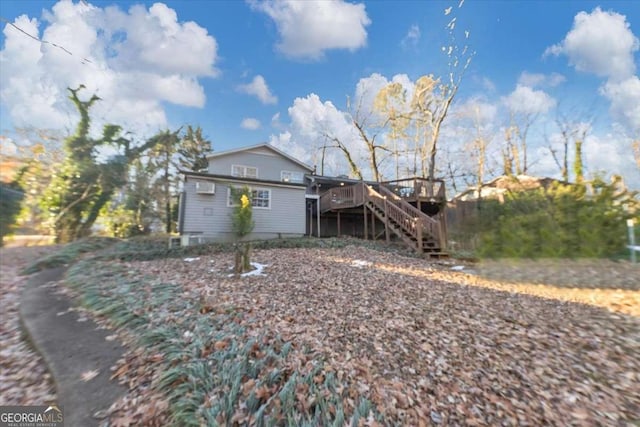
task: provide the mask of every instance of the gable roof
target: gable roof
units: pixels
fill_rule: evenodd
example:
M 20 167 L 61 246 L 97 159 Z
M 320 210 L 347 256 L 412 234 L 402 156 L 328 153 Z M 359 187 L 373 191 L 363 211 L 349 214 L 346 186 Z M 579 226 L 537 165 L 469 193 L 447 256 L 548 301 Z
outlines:
M 207 159 L 221 157 L 232 154 L 247 151 L 254 150 L 258 148 L 265 148 L 270 150 L 276 154 L 281 156 L 295 163 L 301 167 L 311 172 L 313 171 L 313 168 L 291 156 L 282 151 L 267 143 L 260 144 L 234 149 L 216 152 L 211 154 L 207 155 Z

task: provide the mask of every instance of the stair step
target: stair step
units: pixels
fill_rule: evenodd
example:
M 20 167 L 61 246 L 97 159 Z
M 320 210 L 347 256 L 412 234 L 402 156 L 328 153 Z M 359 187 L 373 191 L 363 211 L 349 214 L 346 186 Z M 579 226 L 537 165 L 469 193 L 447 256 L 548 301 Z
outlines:
M 422 229 L 423 237 L 420 242 L 415 234 L 407 230 L 409 225 L 397 221 L 386 215 L 384 210 L 376 205 L 373 201 L 370 200 L 365 202 L 365 206 L 374 213 L 379 220 L 385 223 L 392 232 L 409 247 L 417 251 L 432 254 L 440 253 L 439 250 L 438 243 L 434 241 L 426 227 Z M 405 202 L 403 201 L 395 204 L 398 206 Z M 384 231 L 379 234 L 382 235 Z

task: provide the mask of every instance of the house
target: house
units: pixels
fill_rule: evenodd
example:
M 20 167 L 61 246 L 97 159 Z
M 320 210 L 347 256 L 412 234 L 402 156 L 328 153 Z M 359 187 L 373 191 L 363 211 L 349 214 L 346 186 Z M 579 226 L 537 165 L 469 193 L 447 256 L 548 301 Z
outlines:
M 208 156 L 208 169 L 204 172 L 181 171 L 185 181 L 180 198 L 178 227 L 182 245 L 215 241 L 231 241 L 235 238 L 232 228 L 233 201 L 231 195 L 231 188 L 249 187 L 252 193 L 253 217 L 255 226 L 248 240 L 295 237 L 306 235 L 320 237 L 349 235 L 366 239 L 402 242 L 417 252 L 438 256 L 446 249 L 446 226 L 443 209 L 446 199 L 443 181 L 416 177 L 384 182 L 369 182 L 351 179 L 345 176 L 331 177 L 315 175 L 312 168 L 267 143 L 244 148 L 214 153 Z
M 506 194 L 510 192 L 518 192 L 532 190 L 539 188 L 547 189 L 555 183 L 564 183 L 556 179 L 545 177 L 537 177 L 525 175 L 510 176 L 502 175 L 482 185 L 480 192 L 477 186 L 469 188 L 463 192 L 455 196 L 452 201 L 460 201 L 464 202 L 469 201 L 477 201 L 479 198 L 497 200 L 503 203 Z
M 232 214 L 234 205 L 231 196 L 231 188 L 249 187 L 252 193 L 253 218 L 255 225 L 253 231 L 246 239 L 264 239 L 302 236 L 306 234 L 306 212 L 307 204 L 305 175 L 314 172 L 312 168 L 283 152 L 268 144 L 261 144 L 243 148 L 217 152 L 208 156 L 209 165 L 206 172 L 181 171 L 184 181 L 180 197 L 178 226 L 182 245 L 211 241 L 230 241 L 234 239 L 232 228 Z

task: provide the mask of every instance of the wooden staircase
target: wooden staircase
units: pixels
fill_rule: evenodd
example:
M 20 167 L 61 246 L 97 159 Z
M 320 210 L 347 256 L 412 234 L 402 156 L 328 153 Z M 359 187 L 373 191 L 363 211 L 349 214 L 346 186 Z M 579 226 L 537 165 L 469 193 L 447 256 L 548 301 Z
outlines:
M 320 196 L 320 213 L 364 206 L 376 216 L 385 226 L 386 241 L 390 241 L 391 232 L 408 246 L 419 253 L 428 253 L 434 255 L 442 255 L 446 248 L 446 241 L 442 226 L 439 221 L 425 214 L 381 184 L 376 191 L 372 186 L 363 183 L 358 183 L 353 185 L 334 188 L 327 191 Z

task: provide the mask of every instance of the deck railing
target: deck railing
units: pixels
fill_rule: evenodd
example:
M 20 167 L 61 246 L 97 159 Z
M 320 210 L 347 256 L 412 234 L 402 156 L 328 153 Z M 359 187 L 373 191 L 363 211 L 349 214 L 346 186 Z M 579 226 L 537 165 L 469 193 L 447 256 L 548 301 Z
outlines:
M 419 219 L 421 226 L 426 233 L 440 243 L 440 225 L 438 221 L 427 215 L 412 205 L 403 200 L 384 186 L 380 186 L 380 194 L 387 197 L 386 199 L 402 210 L 407 216 Z
M 359 183 L 354 185 L 333 188 L 327 191 L 320 196 L 320 209 L 322 213 L 333 209 L 341 209 L 359 206 L 364 203 L 364 198 L 363 183 Z
M 332 188 L 320 196 L 320 206 L 321 212 L 337 209 L 342 209 L 360 206 L 368 202 L 384 213 L 384 220 L 392 222 L 401 228 L 407 234 L 400 237 L 413 245 L 417 245 L 416 249 L 421 252 L 423 248 L 423 236 L 428 236 L 436 241 L 443 247 L 441 228 L 438 221 L 425 214 L 418 209 L 384 186 L 380 186 L 378 191 L 363 182 L 348 186 Z M 406 235 L 412 236 L 416 242 L 410 240 Z
M 398 196 L 402 198 L 431 199 L 434 198 L 440 200 L 446 199 L 444 182 L 441 180 L 431 180 L 424 178 L 415 177 L 399 180 L 382 182 L 382 185 Z

